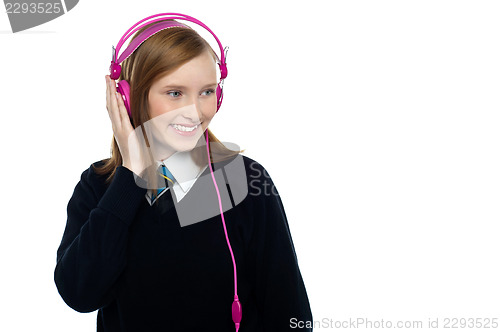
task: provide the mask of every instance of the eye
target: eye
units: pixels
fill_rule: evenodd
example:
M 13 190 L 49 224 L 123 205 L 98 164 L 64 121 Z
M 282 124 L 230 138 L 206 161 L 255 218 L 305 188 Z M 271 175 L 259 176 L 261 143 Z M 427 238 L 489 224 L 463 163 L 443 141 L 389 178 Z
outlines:
M 212 94 L 216 91 L 213 89 L 210 89 L 206 90 L 202 93 L 205 94 L 207 96 Z
M 175 98 L 176 98 L 180 96 L 180 91 L 168 91 L 166 94 L 171 96 Z

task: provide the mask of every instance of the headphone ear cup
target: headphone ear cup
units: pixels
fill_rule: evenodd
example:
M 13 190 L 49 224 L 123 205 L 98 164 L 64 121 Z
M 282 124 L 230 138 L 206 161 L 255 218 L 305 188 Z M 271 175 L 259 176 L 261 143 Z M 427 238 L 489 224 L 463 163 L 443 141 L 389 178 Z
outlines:
M 217 104 L 217 111 L 216 111 L 217 113 L 221 105 L 223 97 L 223 92 L 220 83 L 219 83 L 216 90 Z
M 119 81 L 116 89 L 119 94 L 121 95 L 128 114 L 130 118 L 132 118 L 130 106 L 130 86 L 127 81 L 123 80 Z

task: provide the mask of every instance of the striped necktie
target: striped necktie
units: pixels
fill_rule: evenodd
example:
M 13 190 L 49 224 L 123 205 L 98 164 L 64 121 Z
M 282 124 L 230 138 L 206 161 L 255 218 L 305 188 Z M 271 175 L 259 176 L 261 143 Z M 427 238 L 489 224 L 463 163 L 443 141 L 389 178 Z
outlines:
M 157 170 L 161 177 L 165 179 L 167 184 L 167 182 L 169 182 L 173 184 L 174 184 L 175 179 L 172 174 L 167 168 L 164 164 L 163 164 L 159 166 Z M 152 191 L 152 195 L 151 202 L 154 203 L 156 199 L 161 193 L 167 189 L 167 186 L 165 186 Z M 156 190 L 156 194 L 154 193 Z

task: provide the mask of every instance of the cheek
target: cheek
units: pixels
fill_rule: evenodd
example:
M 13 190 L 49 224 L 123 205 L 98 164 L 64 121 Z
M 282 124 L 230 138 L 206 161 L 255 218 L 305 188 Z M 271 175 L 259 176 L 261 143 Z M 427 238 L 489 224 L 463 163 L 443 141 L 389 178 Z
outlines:
M 215 102 L 211 102 L 204 107 L 202 111 L 202 113 L 205 119 L 209 121 L 215 116 L 217 109 L 217 105 L 216 100 Z
M 153 95 L 149 95 L 149 108 L 150 114 L 152 118 L 159 116 L 167 112 L 171 109 L 170 107 L 161 96 Z
M 209 121 L 215 116 L 216 112 L 215 113 L 216 108 L 211 109 L 203 112 L 203 117 L 207 120 Z
M 149 102 L 149 110 L 151 118 L 153 118 L 161 114 L 161 104 L 160 104 L 153 99 L 150 99 Z

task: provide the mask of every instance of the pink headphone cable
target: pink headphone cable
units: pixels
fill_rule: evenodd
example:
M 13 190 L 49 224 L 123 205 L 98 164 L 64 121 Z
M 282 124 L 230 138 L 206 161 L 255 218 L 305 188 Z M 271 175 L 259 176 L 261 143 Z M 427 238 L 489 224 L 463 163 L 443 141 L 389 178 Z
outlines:
M 205 132 L 208 161 L 208 165 L 210 169 L 213 182 L 217 193 L 222 221 L 227 242 L 231 255 L 233 263 L 234 275 L 234 290 L 235 294 L 234 296 L 234 300 L 232 304 L 232 318 L 236 328 L 236 332 L 238 332 L 242 315 L 242 307 L 237 294 L 237 276 L 236 265 L 233 252 L 228 236 L 225 223 L 222 206 L 220 194 L 214 175 L 211 165 L 209 146 L 208 132 L 208 128 Z

